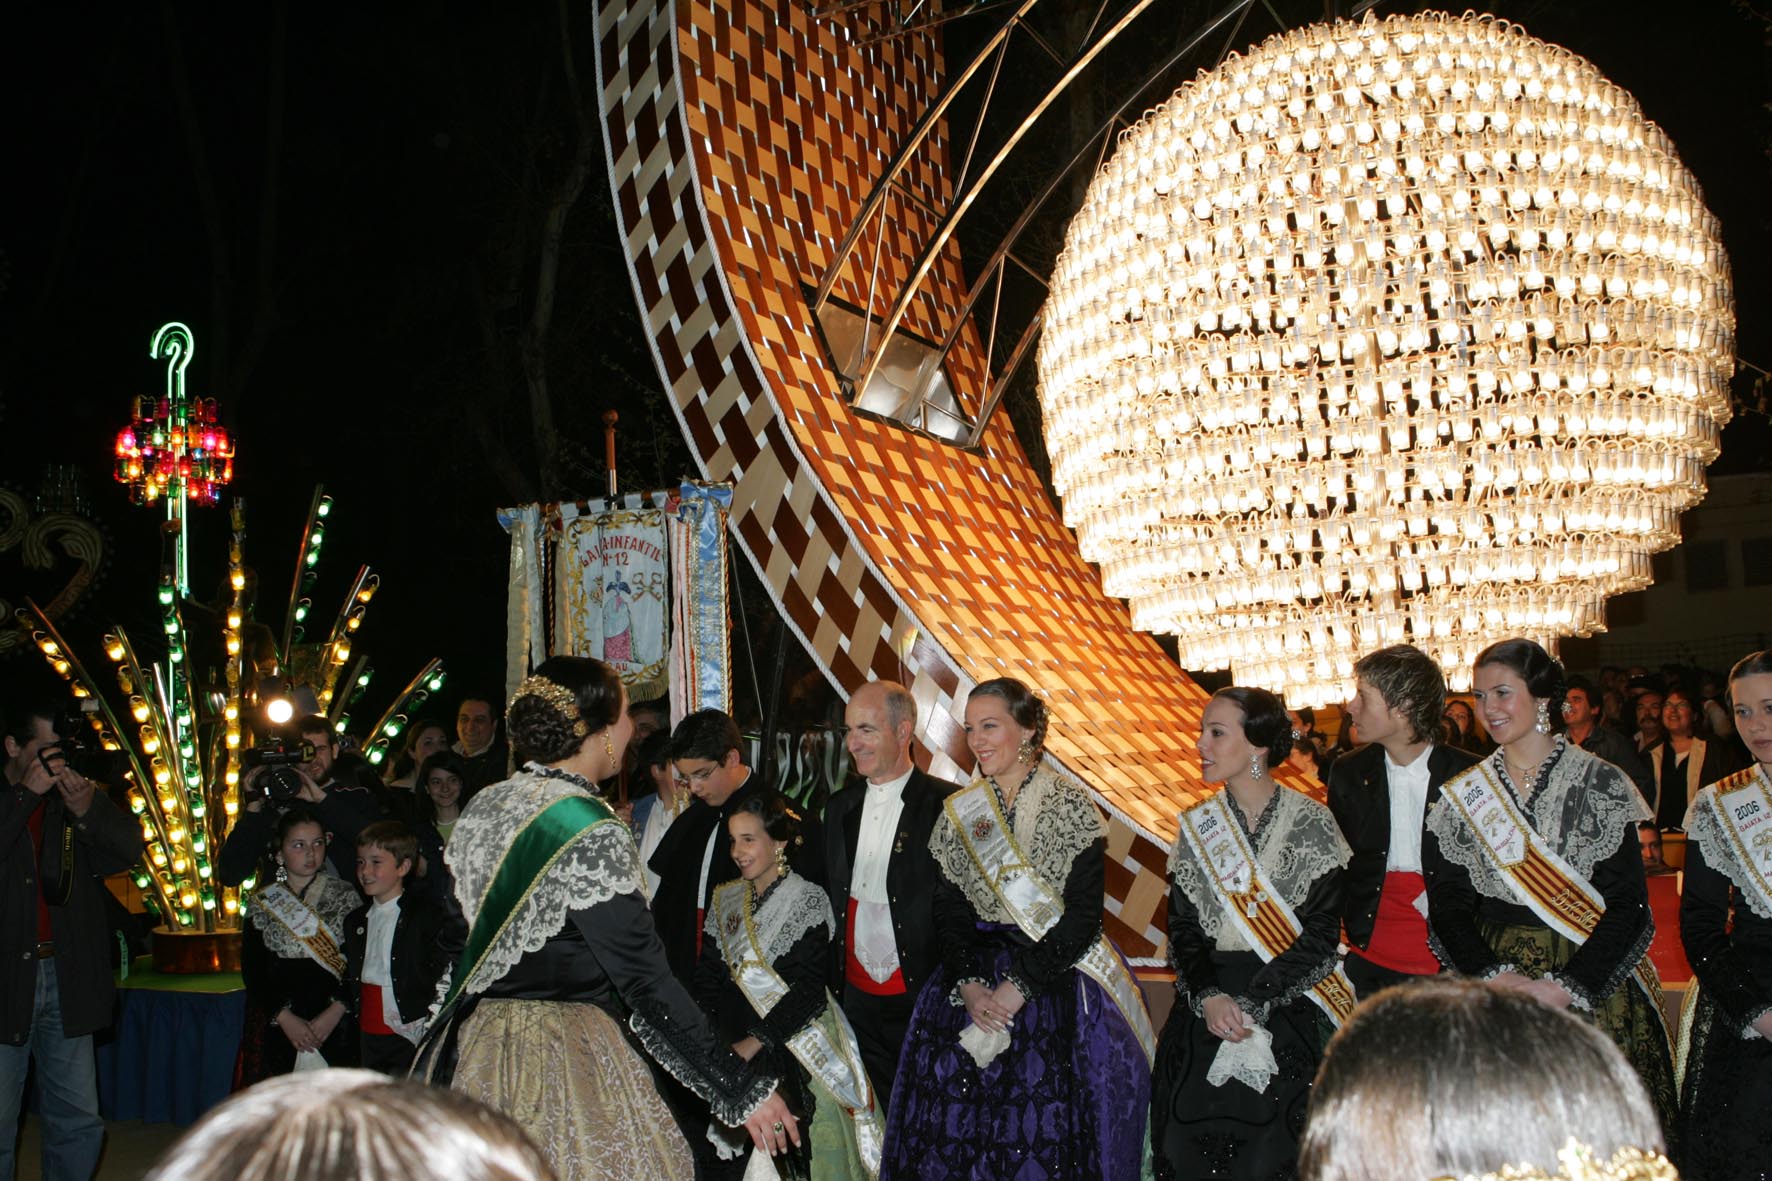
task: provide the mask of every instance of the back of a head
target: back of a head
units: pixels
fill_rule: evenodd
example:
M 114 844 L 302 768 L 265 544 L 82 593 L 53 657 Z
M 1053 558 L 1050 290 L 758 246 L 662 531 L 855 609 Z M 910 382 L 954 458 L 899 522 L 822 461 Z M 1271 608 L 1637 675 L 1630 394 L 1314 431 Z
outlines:
M 147 1175 L 147 1181 L 401 1181 L 416 1177 L 446 1177 L 462 1181 L 553 1181 L 554 1176 L 542 1154 L 513 1121 L 463 1094 L 362 1070 L 332 1069 L 276 1076 L 234 1096 L 210 1112 L 175 1143 Z
M 1301 1181 L 1428 1181 L 1432 1178 L 1478 1176 L 1512 1166 L 1559 1173 L 1558 1154 L 1572 1138 L 1604 1161 L 1625 1147 L 1664 1152 L 1663 1134 L 1645 1088 L 1617 1045 L 1591 1025 L 1526 996 L 1474 982 L 1436 980 L 1383 991 L 1362 1005 L 1330 1042 L 1314 1085 L 1299 1161 Z

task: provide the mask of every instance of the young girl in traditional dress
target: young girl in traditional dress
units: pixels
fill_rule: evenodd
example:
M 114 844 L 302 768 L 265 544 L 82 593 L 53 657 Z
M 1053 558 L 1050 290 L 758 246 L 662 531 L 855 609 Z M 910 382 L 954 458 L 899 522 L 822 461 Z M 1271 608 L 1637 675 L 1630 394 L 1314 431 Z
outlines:
M 1680 1166 L 1689 1181 L 1721 1181 L 1772 1167 L 1772 1122 L 1765 1117 L 1772 1104 L 1772 837 L 1772 665 L 1772 652 L 1762 651 L 1741 660 L 1730 674 L 1729 691 L 1736 731 L 1756 761 L 1748 768 L 1706 787 L 1698 794 L 1684 820 L 1688 838 L 1680 929 L 1684 947 L 1697 977 L 1696 998 L 1688 998 L 1689 1027 L 1681 1041 L 1687 1046 L 1681 1101 L 1684 1153 Z
M 300 1053 L 318 1053 L 302 1065 L 355 1065 L 356 1036 L 339 993 L 345 958 L 342 950 L 345 919 L 363 901 L 353 886 L 323 872 L 327 841 L 320 820 L 306 808 L 292 807 L 280 817 L 272 859 L 277 868 L 274 879 L 252 895 L 242 942 L 242 974 L 248 997 L 247 1026 L 242 1041 L 241 1084 L 245 1085 L 295 1069 Z
M 1313 1078 L 1329 1031 L 1352 1009 L 1353 989 L 1337 965 L 1343 875 L 1350 852 L 1328 808 L 1275 782 L 1271 773 L 1291 749 L 1291 725 L 1278 698 L 1259 688 L 1230 688 L 1216 693 L 1203 712 L 1199 745 L 1202 779 L 1225 787 L 1180 814 L 1178 839 L 1170 860 L 1169 944 L 1178 995 L 1160 1039 L 1153 1082 L 1151 1139 L 1158 1179 L 1188 1181 L 1209 1178 L 1292 1178 Z
M 800 837 L 801 819 L 784 797 L 774 794 L 747 800 L 728 820 L 731 848 L 742 879 L 719 886 L 712 898 L 696 980 L 697 997 L 735 1052 L 783 1082 L 784 1097 L 809 1131 L 799 1148 L 773 1161 L 779 1177 L 824 1181 L 862 1181 L 877 1175 L 882 1129 L 853 1030 L 825 987 L 833 928 L 832 914 L 826 892 L 789 868 L 788 854 Z M 740 1129 L 723 1136 L 739 1157 L 748 1158 L 753 1148 Z

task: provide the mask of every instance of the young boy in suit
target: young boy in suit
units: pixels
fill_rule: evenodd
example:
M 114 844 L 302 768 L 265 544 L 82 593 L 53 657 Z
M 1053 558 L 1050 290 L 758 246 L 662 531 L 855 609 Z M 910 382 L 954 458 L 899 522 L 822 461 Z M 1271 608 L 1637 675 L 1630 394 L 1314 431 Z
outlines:
M 417 838 L 410 828 L 397 821 L 379 821 L 362 829 L 357 839 L 357 877 L 367 901 L 347 919 L 344 995 L 360 1025 L 362 1066 L 400 1077 L 409 1067 L 435 998 L 436 986 L 462 942 L 459 921 L 424 892 L 407 893 L 404 886 L 417 858 Z

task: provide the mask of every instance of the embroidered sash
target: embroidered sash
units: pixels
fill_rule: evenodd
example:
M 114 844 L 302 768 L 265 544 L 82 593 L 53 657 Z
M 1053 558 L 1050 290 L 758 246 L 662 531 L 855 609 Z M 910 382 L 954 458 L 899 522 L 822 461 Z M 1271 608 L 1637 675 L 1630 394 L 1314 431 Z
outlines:
M 1223 912 L 1233 922 L 1265 964 L 1288 949 L 1303 931 L 1302 924 L 1281 894 L 1270 885 L 1239 823 L 1229 810 L 1230 802 L 1223 792 L 1180 814 L 1178 827 L 1198 863 L 1208 869 Z M 1338 1028 L 1347 1019 L 1356 1002 L 1354 987 L 1339 964 L 1307 994 Z
M 530 820 L 510 843 L 481 902 L 466 943 L 452 975 L 452 982 L 442 1008 L 450 1007 L 527 898 L 566 848 L 584 833 L 601 824 L 620 822 L 606 802 L 587 795 L 573 795 L 556 800 Z
M 277 884 L 256 893 L 254 904 L 286 928 L 312 959 L 336 978 L 341 978 L 346 965 L 346 959 L 338 943 L 338 935 L 310 908 L 285 886 Z
M 1757 896 L 1761 913 L 1772 913 L 1772 779 L 1763 763 L 1753 766 L 1716 784 L 1715 811 L 1742 873 L 1729 875 L 1736 886 Z
M 979 780 L 947 797 L 943 807 L 979 873 L 1024 934 L 1037 941 L 1057 922 L 1063 911 L 1063 900 L 1026 859 L 1010 831 L 989 781 Z M 1104 932 L 1074 966 L 1097 982 L 1114 1002 L 1141 1045 L 1148 1064 L 1154 1061 L 1155 1037 L 1136 981 Z
M 827 989 L 825 1017 L 810 1022 L 785 1042 L 794 1056 L 836 1099 L 852 1121 L 859 1154 L 870 1178 L 878 1177 L 883 1147 L 883 1125 L 852 1026 Z M 755 1012 L 765 1016 L 786 996 L 790 988 L 770 963 L 759 938 L 753 908 L 753 891 L 743 880 L 723 884 L 716 891 L 713 903 L 722 956 L 734 981 Z
M 1549 847 L 1520 811 L 1488 762 L 1480 762 L 1442 788 L 1442 797 L 1477 837 L 1480 848 L 1520 902 L 1551 928 L 1578 946 L 1585 943 L 1605 912 L 1605 901 L 1598 891 Z M 1659 976 L 1646 950 L 1631 975 L 1651 1003 L 1671 1049 L 1676 1039 L 1667 1024 Z

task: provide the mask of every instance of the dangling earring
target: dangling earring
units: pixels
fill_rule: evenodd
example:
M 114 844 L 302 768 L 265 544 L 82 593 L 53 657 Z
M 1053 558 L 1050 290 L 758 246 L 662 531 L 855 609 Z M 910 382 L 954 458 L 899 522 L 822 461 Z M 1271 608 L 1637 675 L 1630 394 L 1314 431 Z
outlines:
M 621 768 L 615 756 L 610 732 L 613 727 L 608 727 L 602 733 L 603 745 L 610 762 L 610 776 L 615 775 Z
M 1017 760 L 1030 766 L 1034 765 L 1038 758 L 1040 748 L 1036 744 L 1031 736 L 1022 740 L 1017 751 Z
M 1252 755 L 1250 761 L 1250 777 L 1259 781 L 1264 777 L 1265 769 L 1263 761 L 1259 755 Z
M 785 843 L 777 846 L 774 855 L 775 865 L 779 876 L 783 877 L 788 876 L 791 871 L 787 860 L 786 847 Z
M 1550 734 L 1551 728 L 1549 704 L 1547 700 L 1541 699 L 1537 702 L 1535 728 L 1539 734 Z
M 279 859 L 274 877 L 275 883 L 281 885 L 286 883 L 288 877 L 285 864 Z

